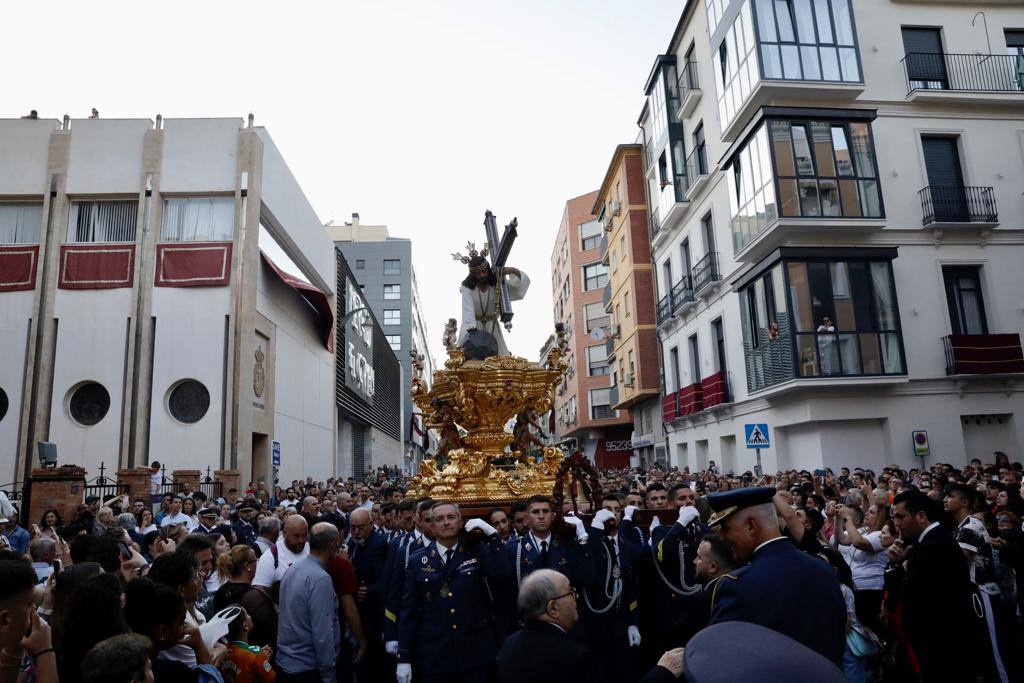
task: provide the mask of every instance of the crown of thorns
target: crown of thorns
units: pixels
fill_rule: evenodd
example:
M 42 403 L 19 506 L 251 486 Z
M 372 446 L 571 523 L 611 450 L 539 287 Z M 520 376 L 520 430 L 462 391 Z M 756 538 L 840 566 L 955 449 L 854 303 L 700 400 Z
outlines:
M 458 252 L 453 252 L 451 255 L 454 261 L 460 261 L 465 264 L 469 264 L 476 257 L 486 258 L 489 252 L 486 246 L 478 252 L 474 242 L 467 242 L 466 247 L 469 256 L 465 256 Z

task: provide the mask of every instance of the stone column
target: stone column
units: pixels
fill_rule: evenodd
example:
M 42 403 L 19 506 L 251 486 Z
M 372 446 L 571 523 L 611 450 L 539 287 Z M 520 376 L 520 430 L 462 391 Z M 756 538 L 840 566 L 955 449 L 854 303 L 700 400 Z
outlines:
M 173 482 L 183 485 L 180 491 L 182 493 L 193 493 L 200 490 L 199 485 L 201 477 L 201 470 L 185 469 L 187 470 L 175 470 L 172 472 Z
M 238 498 L 242 499 L 245 493 L 240 485 L 241 473 L 237 470 L 214 470 L 214 480 L 222 483 L 222 496 L 227 498 L 228 492 L 231 488 L 238 489 Z
M 151 502 L 151 471 L 147 468 L 135 468 L 133 469 L 121 469 L 117 471 L 117 479 L 120 484 L 127 484 L 129 488 L 129 496 L 132 501 L 139 499 L 145 501 L 148 508 Z
M 86 469 L 76 465 L 67 465 L 56 468 L 34 468 L 29 478 L 30 495 L 27 524 L 30 530 L 33 523 L 38 523 L 44 512 L 51 508 L 57 510 L 64 522 L 69 523 L 77 517 L 78 508 L 84 501 L 84 489 L 86 478 Z

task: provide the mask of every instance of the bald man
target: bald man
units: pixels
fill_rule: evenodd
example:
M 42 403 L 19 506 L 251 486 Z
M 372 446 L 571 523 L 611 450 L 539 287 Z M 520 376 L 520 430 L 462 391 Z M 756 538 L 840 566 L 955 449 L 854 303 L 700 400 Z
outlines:
M 283 532 L 279 537 L 275 545 L 271 546 L 269 552 L 264 552 L 259 559 L 253 583 L 253 587 L 260 587 L 270 590 L 272 595 L 276 595 L 279 584 L 290 567 L 309 555 L 308 535 L 309 531 L 308 523 L 301 515 L 293 514 L 286 519 L 283 526 Z
M 387 681 L 393 677 L 394 667 L 384 648 L 382 620 L 384 607 L 383 597 L 384 585 L 382 579 L 387 558 L 387 541 L 384 535 L 375 531 L 370 510 L 356 507 L 349 515 L 349 526 L 350 538 L 347 545 L 349 558 L 355 569 L 357 587 L 356 602 L 368 644 L 366 655 L 357 670 L 362 680 Z

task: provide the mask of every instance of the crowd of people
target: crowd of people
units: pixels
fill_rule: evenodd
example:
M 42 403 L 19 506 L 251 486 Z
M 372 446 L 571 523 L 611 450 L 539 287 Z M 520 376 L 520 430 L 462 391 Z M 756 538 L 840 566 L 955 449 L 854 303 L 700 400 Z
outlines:
M 557 501 L 541 496 L 471 515 L 450 502 L 405 496 L 407 481 L 398 470 L 380 468 L 361 480 L 297 481 L 269 490 L 257 481 L 214 500 L 186 488 L 151 499 L 85 499 L 72 521 L 51 510 L 24 529 L 5 500 L 0 512 L 0 681 L 122 683 L 151 681 L 302 682 L 671 681 L 684 676 L 698 682 L 700 666 L 768 668 L 773 656 L 812 669 L 824 665 L 848 681 L 1020 681 L 1024 546 L 1021 464 L 998 452 L 990 462 L 914 469 L 786 471 L 764 476 L 723 471 L 712 461 L 704 471 L 662 467 L 601 470 L 593 498 Z M 736 623 L 762 630 L 765 647 L 740 660 L 731 659 L 725 642 L 717 659 L 697 656 Z

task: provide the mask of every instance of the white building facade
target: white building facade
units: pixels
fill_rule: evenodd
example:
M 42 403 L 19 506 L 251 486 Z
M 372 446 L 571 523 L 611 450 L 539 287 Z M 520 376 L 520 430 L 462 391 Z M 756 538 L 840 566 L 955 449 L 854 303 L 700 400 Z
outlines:
M 1021 357 L 1024 227 L 1024 12 L 1017 3 L 861 0 L 702 0 L 687 2 L 668 51 L 654 63 L 641 116 L 659 295 L 658 324 L 664 374 L 663 408 L 671 464 L 703 470 L 713 460 L 725 471 L 752 470 L 755 451 L 746 449 L 744 424 L 767 423 L 773 447 L 763 451 L 764 469 L 919 466 L 911 435 L 927 432 L 925 464 L 991 457 L 993 449 L 1019 455 L 1024 444 L 1024 361 Z
M 7 361 L 0 368 L 0 481 L 20 481 L 35 463 L 37 441 L 56 442 L 60 464 L 79 464 L 95 477 L 102 462 L 108 474 L 160 460 L 168 469 L 239 470 L 243 480 L 329 476 L 335 472 L 334 249 L 318 218 L 265 129 L 234 119 L 158 119 L 0 120 L 0 270 L 0 345 Z M 275 441 L 282 458 L 279 469 L 273 467 Z

